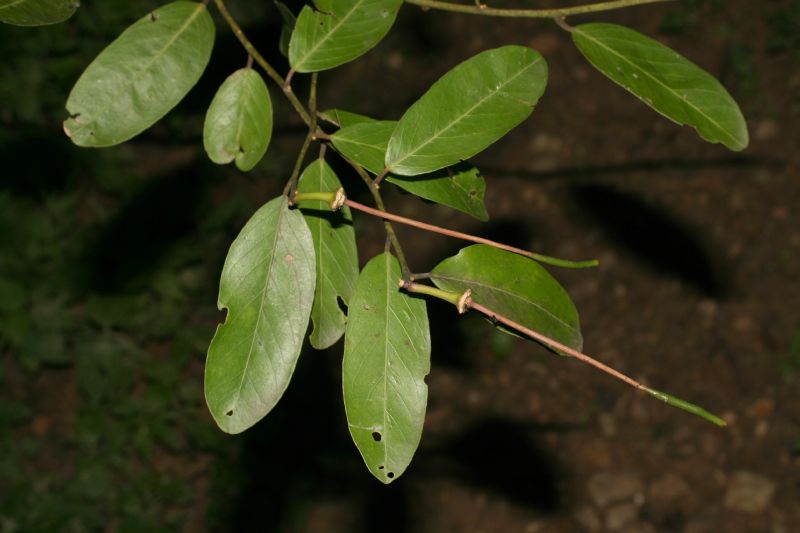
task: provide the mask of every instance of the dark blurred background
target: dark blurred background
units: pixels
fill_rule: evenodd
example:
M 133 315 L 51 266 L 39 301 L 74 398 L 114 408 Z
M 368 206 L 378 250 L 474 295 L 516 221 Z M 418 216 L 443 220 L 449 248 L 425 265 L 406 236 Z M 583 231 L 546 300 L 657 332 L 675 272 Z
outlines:
M 493 330 L 488 323 L 430 302 L 434 354 L 428 415 L 419 453 L 404 476 L 386 488 L 370 477 L 347 433 L 340 396 L 340 344 L 325 352 L 305 350 L 287 395 L 266 419 L 241 436 L 227 436 L 218 431 L 203 405 L 202 380 L 205 349 L 222 314 L 216 310 L 217 283 L 227 247 L 252 211 L 280 192 L 306 132 L 275 88 L 276 131 L 266 159 L 247 176 L 208 162 L 201 144 L 203 114 L 221 81 L 247 59 L 237 42 L 221 24 L 211 66 L 187 99 L 155 127 L 125 145 L 100 151 L 75 148 L 60 131 L 67 94 L 84 67 L 119 31 L 161 2 L 109 0 L 85 4 L 68 23 L 48 28 L 0 28 L 0 532 L 101 531 L 497 532 L 584 531 L 677 532 L 800 531 L 800 497 L 800 211 L 800 1 L 695 0 L 641 7 L 578 19 L 620 22 L 662 40 L 717 76 L 739 101 L 751 127 L 751 148 L 733 154 L 662 118 L 588 67 L 562 31 L 549 21 L 513 21 L 402 9 L 396 27 L 379 47 L 355 62 L 320 77 L 320 104 L 395 119 L 443 72 L 482 49 L 513 43 L 536 47 L 550 63 L 550 84 L 533 117 L 475 160 L 487 180 L 488 225 L 385 186 L 389 210 L 558 256 L 601 259 L 600 269 L 556 272 L 581 311 L 587 352 L 659 389 L 668 390 L 723 414 L 731 425 L 722 430 L 658 403 L 580 365 Z M 288 67 L 276 51 L 281 20 L 270 2 L 229 2 L 252 38 L 284 73 Z M 459 248 L 459 243 L 401 228 L 413 270 L 425 271 Z M 361 264 L 384 247 L 380 223 L 357 217 Z M 344 166 L 337 166 L 351 195 L 363 194 Z M 544 1 L 535 7 L 564 6 L 571 2 Z M 305 80 L 299 75 L 294 86 L 302 95 Z

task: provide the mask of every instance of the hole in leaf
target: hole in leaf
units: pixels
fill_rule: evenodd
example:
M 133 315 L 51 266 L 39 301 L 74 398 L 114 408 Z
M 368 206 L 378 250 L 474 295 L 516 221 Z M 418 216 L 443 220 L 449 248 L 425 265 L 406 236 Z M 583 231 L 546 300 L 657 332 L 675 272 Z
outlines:
M 385 468 L 384 465 L 379 465 L 378 469 L 381 470 L 383 470 Z
M 394 478 L 394 473 L 392 472 L 388 472 L 387 475 L 388 478 L 390 479 Z
M 340 310 L 341 310 L 343 314 L 347 315 L 348 308 L 341 296 L 337 296 L 337 303 Z
M 229 411 L 225 413 L 227 417 L 228 416 L 232 416 L 234 412 L 233 410 L 229 410 Z
M 382 438 L 382 436 L 380 432 L 375 431 L 375 432 L 372 433 L 372 437 L 376 442 L 380 442 Z

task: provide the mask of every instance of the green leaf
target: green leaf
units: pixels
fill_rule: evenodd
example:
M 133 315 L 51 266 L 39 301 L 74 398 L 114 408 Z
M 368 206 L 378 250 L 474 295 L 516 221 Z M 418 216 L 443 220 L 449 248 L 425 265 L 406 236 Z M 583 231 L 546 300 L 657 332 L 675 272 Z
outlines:
M 511 45 L 483 52 L 461 63 L 438 80 L 401 118 L 389 142 L 385 164 L 393 174 L 411 176 L 430 172 L 451 165 L 476 154 L 498 140 L 532 113 L 535 104 L 543 93 L 547 80 L 547 65 L 539 53 L 526 47 Z
M 407 191 L 427 200 L 446 205 L 470 215 L 479 220 L 484 221 L 490 219 L 484 204 L 484 197 L 486 184 L 478 169 L 467 163 L 463 162 L 453 166 L 430 173 L 412 177 L 388 175 L 386 181 L 390 182 Z
M 668 47 L 631 29 L 619 25 L 604 23 L 590 23 L 577 26 L 572 34 L 575 44 L 592 65 L 609 78 L 633 94 L 661 114 L 681 125 L 689 125 L 696 129 L 702 138 L 713 143 L 722 143 L 731 150 L 740 151 L 747 147 L 749 139 L 746 123 L 738 106 L 728 92 L 714 77 Z
M 241 171 L 249 171 L 261 160 L 268 147 L 272 132 L 272 105 L 267 87 L 261 75 L 252 68 L 245 68 L 237 71 L 227 78 L 216 94 L 207 112 L 204 129 L 204 146 L 211 160 L 218 164 L 227 164 L 234 160 Z
M 84 72 L 72 90 L 66 106 L 71 117 L 64 122 L 64 131 L 78 146 L 101 147 L 119 144 L 137 135 L 152 125 L 178 104 L 199 79 L 208 63 L 214 43 L 215 31 L 214 23 L 204 4 L 180 1 L 168 4 L 152 12 L 128 28 L 97 57 Z
M 60 23 L 70 18 L 81 4 L 78 0 L 0 0 L 0 22 L 20 26 L 39 26 Z
M 280 35 L 279 46 L 279 51 L 283 56 L 288 58 L 288 53 L 291 36 L 296 24 L 296 17 L 288 7 L 282 2 L 276 0 L 274 3 L 280 15 L 283 22 Z
M 370 472 L 383 483 L 389 483 L 400 476 L 408 466 L 418 446 L 422 432 L 427 401 L 427 386 L 424 380 L 430 369 L 430 338 L 425 301 L 399 291 L 398 283 L 402 276 L 398 261 L 388 252 L 371 259 L 359 277 L 351 301 L 345 337 L 345 350 L 343 364 L 343 386 L 345 407 L 350 433 Z
M 374 174 L 378 174 L 383 170 L 386 150 L 388 141 L 397 125 L 397 121 L 381 121 L 371 120 L 350 125 L 342 128 L 330 136 L 335 148 L 342 154 L 351 159 Z
M 272 409 L 285 391 L 295 367 L 307 328 L 315 290 L 315 260 L 312 236 L 301 213 L 296 210 L 289 210 L 286 197 L 280 196 L 260 208 L 248 222 L 231 246 L 222 273 L 218 303 L 219 310 L 228 309 L 226 322 L 219 326 L 209 348 L 205 372 L 205 397 L 212 415 L 223 432 L 239 433 L 254 425 Z
M 474 245 L 462 249 L 456 256 L 446 259 L 434 268 L 431 279 L 442 290 L 461 293 L 471 288 L 473 300 L 516 322 L 541 333 L 577 350 L 583 349 L 577 310 L 566 292 L 554 278 L 538 263 L 526 257 L 484 245 Z
M 308 73 L 329 69 L 348 62 L 364 54 L 376 45 L 389 31 L 403 2 L 399 0 L 315 0 L 315 9 L 306 5 L 300 13 L 289 46 L 289 63 L 295 71 Z
M 467 163 L 461 163 L 452 167 L 438 170 L 434 172 L 412 177 L 388 175 L 386 180 L 409 192 L 427 200 L 442 204 L 464 212 L 480 220 L 489 220 L 484 204 L 485 183 L 478 170 Z M 342 128 L 331 136 L 331 140 L 338 151 L 376 175 L 383 169 L 388 142 L 397 124 L 397 121 L 377 121 L 364 117 L 365 120 Z
M 334 212 L 330 212 L 330 206 L 321 201 L 305 201 L 301 210 L 311 231 L 316 255 L 317 286 L 311 314 L 314 325 L 310 338 L 312 346 L 318 349 L 328 348 L 340 338 L 345 330 L 346 318 L 338 303 L 339 298 L 348 305 L 359 271 L 355 235 L 350 210 L 345 206 Z M 307 167 L 301 176 L 298 187 L 298 192 L 336 191 L 341 187 L 341 183 L 333 171 L 324 160 L 318 159 Z
M 331 109 L 321 112 L 320 114 L 323 119 L 341 128 L 347 127 L 355 124 L 374 121 L 374 119 L 364 115 L 339 109 Z

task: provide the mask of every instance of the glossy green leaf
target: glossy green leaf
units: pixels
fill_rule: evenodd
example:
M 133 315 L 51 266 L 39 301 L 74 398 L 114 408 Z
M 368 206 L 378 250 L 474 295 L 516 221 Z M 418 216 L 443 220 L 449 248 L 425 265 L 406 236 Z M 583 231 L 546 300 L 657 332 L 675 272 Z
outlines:
M 374 119 L 364 115 L 334 108 L 323 111 L 320 114 L 323 119 L 341 128 L 347 127 L 355 124 L 374 121 Z
M 410 176 L 422 174 L 446 167 L 473 156 L 498 140 L 529 116 L 545 88 L 547 80 L 547 66 L 541 55 L 533 49 L 511 45 L 482 52 L 458 65 L 437 81 L 401 118 L 389 142 L 385 164 L 394 174 Z
M 470 215 L 481 221 L 485 221 L 489 219 L 484 202 L 486 184 L 478 169 L 467 163 L 462 163 L 430 173 L 412 177 L 388 175 L 386 180 L 409 192 L 427 200 L 446 205 Z
M 424 380 L 430 369 L 430 340 L 426 306 L 423 299 L 411 296 L 399 290 L 398 283 L 402 276 L 399 263 L 390 253 L 384 253 L 372 259 L 359 276 L 351 301 L 345 337 L 345 350 L 343 364 L 343 387 L 345 407 L 350 433 L 370 472 L 383 483 L 389 483 L 400 476 L 408 466 L 419 444 L 423 427 L 427 402 L 427 386 Z
M 56 24 L 64 21 L 71 17 L 80 5 L 79 0 L 0 0 L 0 22 L 20 26 L 38 26 Z
M 383 170 L 386 150 L 388 141 L 397 125 L 396 121 L 367 121 L 345 126 L 330 136 L 334 146 L 339 152 L 376 175 Z
M 743 150 L 749 143 L 747 125 L 737 104 L 723 86 L 710 74 L 663 44 L 626 27 L 605 23 L 590 23 L 577 26 L 572 34 L 576 46 L 595 68 L 663 115 L 679 124 L 693 126 L 702 138 L 713 143 L 721 143 L 733 151 Z
M 313 239 L 303 216 L 299 211 L 289 209 L 286 197 L 280 196 L 261 207 L 247 223 L 229 249 L 221 277 L 218 307 L 229 311 L 225 323 L 219 326 L 209 348 L 205 372 L 205 397 L 212 415 L 223 432 L 239 433 L 254 425 L 272 409 L 285 391 L 295 367 L 307 328 L 315 290 L 315 260 Z
M 489 220 L 484 203 L 485 183 L 478 170 L 467 163 L 461 163 L 456 165 L 430 173 L 411 177 L 389 174 L 385 180 L 407 191 L 427 200 L 451 207 L 466 213 L 480 220 Z M 331 136 L 334 145 L 338 151 L 362 166 L 374 174 L 380 173 L 383 169 L 387 144 L 398 122 L 392 121 L 376 121 L 363 116 L 362 120 L 342 128 Z
M 296 24 L 296 17 L 288 7 L 282 2 L 276 0 L 274 3 L 281 17 L 283 23 L 282 25 L 279 42 L 279 51 L 283 56 L 288 58 L 288 53 L 291 36 Z
M 207 112 L 204 128 L 204 147 L 211 160 L 218 164 L 226 164 L 235 160 L 237 167 L 243 171 L 249 171 L 261 160 L 266 151 L 271 138 L 273 120 L 272 105 L 267 87 L 261 75 L 252 68 L 245 68 L 237 71 L 227 78 L 216 94 Z
M 180 1 L 158 8 L 128 28 L 97 57 L 84 72 L 72 90 L 66 106 L 71 117 L 64 122 L 64 130 L 74 143 L 80 146 L 99 147 L 117 145 L 137 135 L 152 125 L 178 104 L 199 79 L 208 63 L 214 43 L 215 31 L 214 23 L 204 4 Z
M 321 201 L 304 201 L 301 210 L 311 231 L 316 255 L 317 286 L 311 315 L 314 326 L 310 338 L 312 346 L 318 349 L 323 349 L 331 346 L 341 337 L 345 330 L 346 318 L 339 305 L 339 298 L 347 306 L 359 272 L 355 237 L 350 210 L 345 206 L 334 212 L 330 212 L 330 206 Z M 301 176 L 298 186 L 298 192 L 336 191 L 341 187 L 341 183 L 333 171 L 324 160 L 318 159 L 307 167 Z
M 538 263 L 526 257 L 484 245 L 473 245 L 461 250 L 457 255 L 444 260 L 432 272 L 432 280 L 442 290 L 461 293 L 471 288 L 473 300 L 516 322 L 541 333 L 577 350 L 583 349 L 577 310 L 566 292 L 556 280 Z
M 299 72 L 314 72 L 329 69 L 348 62 L 364 54 L 376 45 L 389 31 L 403 2 L 399 0 L 315 0 L 315 9 L 306 5 L 300 13 L 289 46 L 289 62 L 293 69 Z

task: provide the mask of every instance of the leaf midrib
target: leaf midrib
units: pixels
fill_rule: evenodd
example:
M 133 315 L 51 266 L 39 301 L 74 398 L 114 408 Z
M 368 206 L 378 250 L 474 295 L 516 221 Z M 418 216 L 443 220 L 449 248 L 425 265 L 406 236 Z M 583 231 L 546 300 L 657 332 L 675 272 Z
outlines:
M 250 346 L 245 364 L 233 404 L 233 408 L 238 409 L 238 405 L 245 378 L 247 375 L 250 363 L 252 359 L 254 345 L 264 308 L 264 298 L 271 276 L 272 267 L 275 263 L 275 252 L 280 235 L 282 219 L 286 211 L 283 207 L 283 203 L 278 208 L 278 217 L 275 225 L 276 229 L 274 233 L 273 241 L 270 253 L 270 260 L 262 289 L 259 294 L 261 295 L 257 319 L 256 323 L 254 327 Z
M 687 99 L 685 100 L 674 90 L 659 79 L 640 66 L 629 59 L 590 35 L 584 30 L 577 27 L 575 32 L 589 40 L 638 70 L 662 87 L 668 92 L 672 94 L 674 98 L 684 103 L 705 118 L 727 137 L 735 146 L 740 146 L 741 142 L 737 139 L 716 121 Z
M 388 408 L 388 370 L 389 328 L 390 301 L 392 285 L 389 281 L 391 272 L 391 262 L 392 256 L 385 252 L 385 271 L 386 275 L 384 280 L 386 287 L 384 331 L 384 369 L 383 378 L 384 382 L 383 401 L 383 425 L 382 423 L 383 435 L 384 468 L 383 472 L 389 472 L 388 457 L 388 444 L 389 440 L 387 424 Z
M 10 3 L 3 6 L 0 6 L 0 10 L 8 9 L 9 8 L 14 7 L 26 1 L 27 0 L 15 0 Z
M 481 99 L 457 117 L 449 124 L 432 135 L 424 142 L 419 145 L 413 150 L 409 152 L 402 158 L 386 165 L 389 170 L 393 170 L 402 162 L 413 156 L 423 148 L 436 140 L 462 120 L 480 106 L 487 100 L 493 97 L 529 69 L 533 67 L 544 59 L 540 56 L 523 68 L 516 74 L 498 86 L 486 96 Z M 389 144 L 391 146 L 391 138 Z

